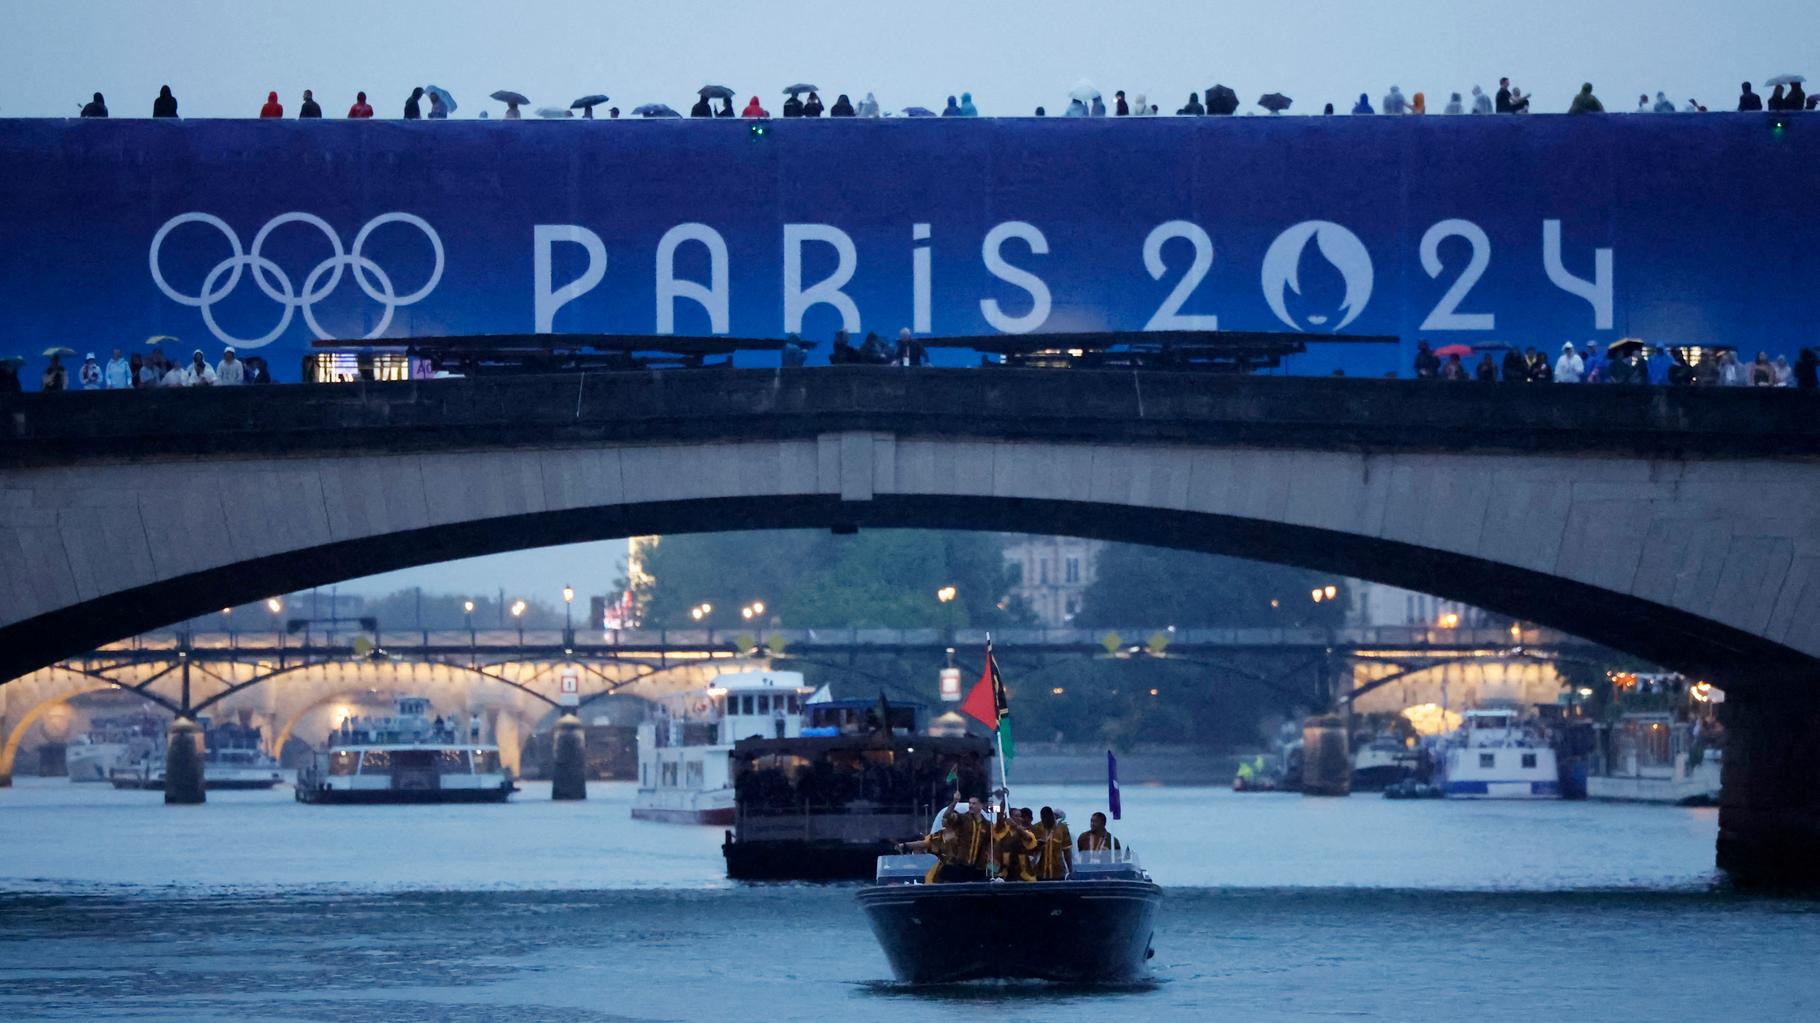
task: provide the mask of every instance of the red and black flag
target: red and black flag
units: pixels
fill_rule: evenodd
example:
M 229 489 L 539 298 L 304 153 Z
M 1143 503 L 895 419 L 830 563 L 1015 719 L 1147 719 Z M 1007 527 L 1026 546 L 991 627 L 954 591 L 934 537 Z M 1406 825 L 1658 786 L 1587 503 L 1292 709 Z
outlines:
M 985 652 L 985 664 L 981 676 L 962 703 L 958 710 L 996 731 L 1004 759 L 1008 762 L 1014 757 L 1014 746 L 1009 716 L 1008 700 L 1001 675 L 988 639 Z

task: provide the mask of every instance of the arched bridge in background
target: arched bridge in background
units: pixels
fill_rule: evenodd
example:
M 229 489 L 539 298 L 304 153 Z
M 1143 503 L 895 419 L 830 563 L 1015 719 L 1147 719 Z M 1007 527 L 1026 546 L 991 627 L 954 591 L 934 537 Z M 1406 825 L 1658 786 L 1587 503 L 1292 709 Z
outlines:
M 1820 738 L 1820 421 L 1808 396 L 1795 391 L 1449 385 L 1435 382 L 1025 370 L 913 370 L 845 367 L 681 373 L 601 373 L 365 385 L 10 396 L 0 401 L 0 577 L 0 678 L 185 615 L 354 576 L 497 551 L 626 535 L 782 527 L 934 527 L 1068 534 L 1234 554 L 1350 575 L 1441 595 L 1568 631 L 1726 685 L 1734 731 L 1764 741 L 1728 762 L 1720 861 L 1743 870 L 1740 848 L 1820 850 L 1820 799 L 1794 737 Z

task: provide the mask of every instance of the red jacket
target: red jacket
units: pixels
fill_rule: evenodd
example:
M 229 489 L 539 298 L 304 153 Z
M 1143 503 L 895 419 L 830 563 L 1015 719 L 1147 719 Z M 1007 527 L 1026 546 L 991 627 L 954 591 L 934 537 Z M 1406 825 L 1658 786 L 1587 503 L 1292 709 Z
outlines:
M 283 107 L 278 101 L 278 96 L 276 91 L 268 92 L 268 98 L 260 113 L 260 118 L 281 118 L 283 114 Z
M 767 118 L 771 116 L 760 104 L 758 97 L 753 96 L 741 114 L 742 117 L 753 118 Z
M 350 107 L 347 117 L 351 119 L 361 119 L 373 117 L 373 109 L 366 99 L 365 92 L 357 93 L 357 102 Z

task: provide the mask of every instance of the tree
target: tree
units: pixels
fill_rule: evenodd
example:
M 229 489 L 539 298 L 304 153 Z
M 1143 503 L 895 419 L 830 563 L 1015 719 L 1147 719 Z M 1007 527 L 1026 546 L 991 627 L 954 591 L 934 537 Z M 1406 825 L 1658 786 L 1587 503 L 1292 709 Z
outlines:
M 1348 597 L 1344 579 L 1291 567 L 1191 551 L 1112 543 L 1098 557 L 1095 582 L 1086 589 L 1077 623 L 1087 628 L 1169 624 L 1184 627 L 1340 626 L 1343 622 Z M 1325 596 L 1328 585 L 1336 588 L 1333 598 Z M 1311 598 L 1317 588 L 1323 593 L 1320 602 Z
M 706 625 L 724 628 L 745 624 L 740 610 L 762 601 L 765 624 L 793 627 L 880 627 L 897 628 L 988 627 L 1018 624 L 1029 619 L 1021 607 L 1005 599 L 1014 581 L 997 534 L 874 529 L 843 537 L 822 531 L 794 530 L 668 536 L 646 555 L 642 568 L 651 580 L 635 592 L 646 627 L 673 628 Z M 956 599 L 948 606 L 937 600 L 937 591 L 948 585 L 956 588 Z M 706 603 L 713 610 L 699 620 L 690 611 Z

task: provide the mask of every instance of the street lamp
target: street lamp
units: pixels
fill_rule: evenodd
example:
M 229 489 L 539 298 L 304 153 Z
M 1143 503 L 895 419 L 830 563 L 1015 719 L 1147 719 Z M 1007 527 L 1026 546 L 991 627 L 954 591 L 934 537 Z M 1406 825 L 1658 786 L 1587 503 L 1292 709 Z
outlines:
M 473 613 L 475 609 L 475 602 L 470 599 L 464 601 L 463 607 L 468 629 L 470 633 L 470 647 L 472 651 L 476 644 L 476 639 L 473 621 Z
M 562 595 L 565 605 L 564 647 L 568 648 L 573 646 L 572 608 L 575 592 L 572 586 L 565 584 L 562 590 Z
M 936 592 L 937 599 L 944 609 L 946 625 L 946 640 L 948 644 L 952 644 L 954 640 L 954 621 L 953 602 L 957 595 L 957 588 L 951 584 L 939 588 Z
M 516 622 L 519 642 L 522 648 L 524 642 L 523 615 L 527 607 L 526 602 L 522 599 L 517 599 L 509 609 Z

